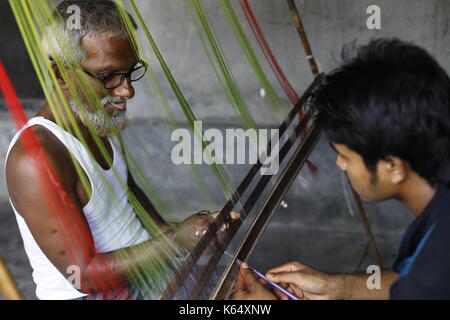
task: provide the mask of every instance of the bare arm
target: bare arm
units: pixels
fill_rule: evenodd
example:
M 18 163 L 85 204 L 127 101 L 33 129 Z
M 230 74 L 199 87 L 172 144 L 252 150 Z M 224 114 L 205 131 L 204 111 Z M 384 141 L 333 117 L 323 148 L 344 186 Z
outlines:
M 42 175 L 44 162 L 40 159 L 38 154 L 30 156 L 26 153 L 21 142 L 17 143 L 11 151 L 6 167 L 6 176 L 9 194 L 16 209 L 25 221 L 38 245 L 52 263 L 66 278 L 70 275 L 66 272 L 70 266 L 75 265 L 79 267 L 84 278 L 82 282 L 82 292 L 101 290 L 93 285 L 96 281 L 87 272 L 89 264 L 96 254 L 94 247 L 94 242 L 75 190 L 74 173 L 71 167 L 63 164 L 71 163 L 67 153 L 61 146 L 52 142 L 52 137 L 41 132 L 38 136 L 43 147 L 46 158 L 58 178 L 60 184 L 67 196 L 64 206 L 53 207 L 51 198 L 61 194 L 55 187 L 50 190 L 45 190 L 44 177 Z M 73 208 L 69 211 L 69 203 Z
M 341 300 L 346 299 L 389 299 L 389 290 L 393 282 L 397 279 L 398 275 L 392 271 L 382 271 L 380 276 L 381 288 L 377 289 L 369 289 L 367 282 L 371 274 L 348 274 L 332 275 L 321 272 L 298 262 L 291 262 L 279 267 L 271 269 L 267 274 L 268 279 L 277 283 L 280 283 L 290 288 L 300 297 L 304 297 L 308 299 L 337 299 Z M 288 298 L 280 293 L 280 298 Z
M 81 288 L 76 288 L 85 293 L 100 292 L 104 290 L 105 280 L 110 287 L 122 286 L 129 270 L 153 259 L 163 259 L 167 258 L 166 252 L 162 248 L 160 240 L 147 241 L 137 246 L 103 254 L 96 252 L 92 235 L 88 224 L 85 219 L 75 185 L 76 174 L 69 155 L 63 146 L 51 136 L 43 134 L 39 136 L 45 154 L 57 177 L 60 185 L 66 194 L 65 205 L 56 209 L 50 205 L 45 193 L 52 194 L 58 193 L 58 189 L 42 190 L 42 176 L 33 156 L 27 155 L 21 143 L 17 143 L 10 154 L 6 169 L 6 175 L 8 187 L 12 202 L 25 221 L 38 245 L 55 267 L 67 278 L 69 277 L 68 268 L 73 265 L 79 266 L 81 273 Z M 193 220 L 198 228 L 207 228 L 211 222 L 209 217 L 203 216 Z M 187 244 L 193 246 L 201 237 L 193 238 L 185 237 L 191 242 Z M 177 241 L 178 232 L 175 234 L 171 233 L 172 238 Z M 189 225 L 188 231 L 193 226 Z
M 393 282 L 398 278 L 398 274 L 390 270 L 383 270 L 380 275 L 381 285 L 380 289 L 369 289 L 367 285 L 367 281 L 370 275 L 366 274 L 351 274 L 335 275 L 333 276 L 336 284 L 336 289 L 337 295 L 340 299 L 357 300 L 385 300 L 389 299 L 390 288 Z

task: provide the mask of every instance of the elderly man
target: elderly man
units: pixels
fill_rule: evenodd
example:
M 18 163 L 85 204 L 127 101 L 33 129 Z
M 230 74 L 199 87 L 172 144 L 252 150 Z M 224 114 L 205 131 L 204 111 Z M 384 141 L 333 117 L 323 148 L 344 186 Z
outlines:
M 168 259 L 159 238 L 152 236 L 144 227 L 128 200 L 127 194 L 130 190 L 148 213 L 154 223 L 177 244 L 189 251 L 196 245 L 213 220 L 213 215 L 201 213 L 189 217 L 174 230 L 170 228 L 135 182 L 128 169 L 116 137 L 124 127 L 127 102 L 135 93 L 132 83 L 142 78 L 146 70 L 145 64 L 136 56 L 116 5 L 110 1 L 64 0 L 57 8 L 55 19 L 44 38 L 43 43 L 52 61 L 63 61 L 65 70 L 61 70 L 56 62 L 51 65 L 70 109 L 66 110 L 61 102 L 58 112 L 62 123 L 70 123 L 70 118 L 75 118 L 76 126 L 61 127 L 56 124 L 56 116 L 47 103 L 12 140 L 8 154 L 6 168 L 7 186 L 28 257 L 32 266 L 37 296 L 41 299 L 134 299 L 142 297 L 127 281 L 129 273 L 152 261 Z M 82 221 L 82 225 L 71 226 L 88 231 L 85 235 L 77 238 L 77 243 L 67 243 L 66 232 L 56 220 L 40 186 L 39 173 L 33 163 L 32 155 L 27 154 L 23 144 L 17 140 L 25 130 L 33 130 L 41 144 L 47 158 L 75 209 L 64 212 L 68 221 Z M 81 29 L 70 30 L 67 26 L 68 8 L 74 4 L 80 9 Z M 81 274 L 80 288 L 76 288 L 69 279 L 73 272 L 72 266 L 75 260 Z M 87 86 L 94 92 L 101 104 L 96 106 L 80 92 Z M 108 290 L 98 278 L 106 274 L 112 274 L 117 281 L 107 283 Z M 81 99 L 76 99 L 63 72 L 69 77 Z M 75 127 L 79 128 L 85 144 L 74 137 Z M 98 145 L 89 129 L 91 125 L 102 142 Z M 106 149 L 113 162 L 108 162 L 101 148 Z M 120 180 L 128 182 L 126 188 L 121 187 Z M 71 64 L 69 54 L 73 56 L 77 63 Z M 81 174 L 77 174 L 76 162 L 81 169 Z M 92 242 L 96 250 L 90 250 Z M 58 32 L 58 37 L 50 32 Z M 82 182 L 88 181 L 89 186 Z
M 416 218 L 404 235 L 392 270 L 382 270 L 381 275 L 381 287 L 374 289 L 367 285 L 368 274 L 342 274 L 332 275 L 321 272 L 299 262 L 293 262 L 268 270 L 267 278 L 292 290 L 300 299 L 450 299 L 450 257 L 449 253 L 450 229 L 450 78 L 442 67 L 425 50 L 414 45 L 397 40 L 379 39 L 360 49 L 358 56 L 327 76 L 323 84 L 316 93 L 313 105 L 317 112 L 317 123 L 326 135 L 337 154 L 337 166 L 346 173 L 356 192 L 367 202 L 372 202 L 395 199 L 401 202 Z M 275 294 L 261 285 L 244 264 L 237 284 L 236 299 L 276 299 Z M 287 299 L 286 294 L 275 291 L 279 298 Z

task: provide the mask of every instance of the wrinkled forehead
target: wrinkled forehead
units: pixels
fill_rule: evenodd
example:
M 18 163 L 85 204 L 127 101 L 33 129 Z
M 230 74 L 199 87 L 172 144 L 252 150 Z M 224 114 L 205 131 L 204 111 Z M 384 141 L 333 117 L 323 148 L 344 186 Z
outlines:
M 118 69 L 129 70 L 135 63 L 136 65 L 138 59 L 129 40 L 121 37 L 104 35 L 97 36 L 87 36 L 83 38 L 82 45 L 86 52 L 86 57 L 83 61 L 82 64 L 95 70 L 102 70 L 110 68 L 113 69 Z

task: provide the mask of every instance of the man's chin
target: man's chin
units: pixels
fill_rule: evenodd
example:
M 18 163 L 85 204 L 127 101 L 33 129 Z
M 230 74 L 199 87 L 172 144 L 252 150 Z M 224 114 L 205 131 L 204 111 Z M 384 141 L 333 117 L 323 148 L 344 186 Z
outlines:
M 111 120 L 111 123 L 105 123 L 103 126 L 101 125 L 95 129 L 101 137 L 108 137 L 110 138 L 119 135 L 121 131 L 125 129 L 127 125 L 127 122 L 125 118 L 121 118 L 118 122 L 115 120 Z
M 126 120 L 125 121 L 119 124 L 116 124 L 116 135 L 120 133 L 122 131 L 127 128 L 127 124 L 128 124 Z
M 371 196 L 363 194 L 360 194 L 358 193 L 359 196 L 362 201 L 368 204 L 377 203 L 375 202 L 381 201 L 373 196 L 373 195 Z
M 123 123 L 118 125 L 117 128 L 119 132 L 125 129 L 126 129 L 127 125 L 127 122 L 125 122 Z

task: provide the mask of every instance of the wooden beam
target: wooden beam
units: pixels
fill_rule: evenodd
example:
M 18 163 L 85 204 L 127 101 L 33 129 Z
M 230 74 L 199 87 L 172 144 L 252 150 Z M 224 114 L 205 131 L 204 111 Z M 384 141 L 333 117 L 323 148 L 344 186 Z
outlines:
M 6 264 L 2 258 L 0 256 L 0 291 L 7 300 L 22 300 L 24 299 L 19 290 Z

